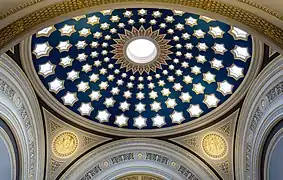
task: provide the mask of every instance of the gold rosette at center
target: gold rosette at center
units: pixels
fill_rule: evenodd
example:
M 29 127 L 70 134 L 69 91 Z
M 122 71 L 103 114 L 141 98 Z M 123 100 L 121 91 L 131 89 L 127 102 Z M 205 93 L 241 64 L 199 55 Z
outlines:
M 134 73 L 138 72 L 141 74 L 144 72 L 148 73 L 151 71 L 156 72 L 157 68 L 161 69 L 161 65 L 167 65 L 166 61 L 171 59 L 170 58 L 169 56 L 172 52 L 169 50 L 172 46 L 167 43 L 171 40 L 166 40 L 165 38 L 166 34 L 160 34 L 159 30 L 153 31 L 151 27 L 147 29 L 146 29 L 142 26 L 138 29 L 137 30 L 134 26 L 131 31 L 127 30 L 125 30 L 125 34 L 119 34 L 119 39 L 115 39 L 113 40 L 117 43 L 111 46 L 115 49 L 111 52 L 114 54 L 113 58 L 117 60 L 116 63 L 121 65 L 121 68 L 126 68 L 126 71 L 131 71 Z M 147 63 L 142 64 L 131 61 L 127 56 L 125 52 L 125 50 L 128 44 L 133 40 L 139 38 L 143 38 L 147 39 L 151 41 L 156 45 L 158 50 L 158 54 L 155 59 Z

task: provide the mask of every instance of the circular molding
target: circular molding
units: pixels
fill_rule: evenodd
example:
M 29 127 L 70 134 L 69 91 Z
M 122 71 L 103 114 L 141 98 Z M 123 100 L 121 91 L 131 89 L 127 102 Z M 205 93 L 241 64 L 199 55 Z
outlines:
M 78 138 L 75 133 L 69 132 L 64 132 L 55 136 L 54 140 L 53 138 L 52 147 L 53 153 L 57 156 L 61 158 L 67 158 L 74 154 L 76 151 L 78 147 L 79 142 Z
M 237 167 L 244 167 L 239 169 L 236 169 L 238 178 L 250 180 L 251 179 L 259 179 L 259 166 L 263 145 L 269 133 L 274 126 L 283 116 L 283 107 L 282 102 L 283 98 L 282 93 L 283 80 L 283 70 L 282 72 L 283 64 L 282 57 L 281 57 L 271 62 L 260 74 L 254 82 L 253 82 L 245 100 L 240 115 L 236 138 L 236 157 L 235 162 Z
M 210 123 L 225 114 L 243 98 L 250 84 L 257 74 L 260 68 L 261 64 L 263 60 L 263 43 L 256 39 L 252 37 L 253 45 L 253 51 L 251 63 L 248 71 L 245 78 L 241 84 L 235 92 L 223 103 L 217 108 L 206 114 L 202 116 L 197 120 L 178 125 L 171 127 L 159 129 L 149 130 L 141 130 L 137 131 L 128 129 L 111 127 L 106 125 L 91 121 L 86 118 L 79 115 L 73 112 L 63 105 L 55 98 L 54 98 L 41 82 L 38 75 L 33 66 L 32 60 L 31 49 L 31 38 L 26 38 L 20 45 L 21 60 L 25 71 L 30 79 L 40 97 L 54 110 L 61 109 L 58 113 L 75 123 L 79 123 L 83 127 L 105 133 L 106 132 L 109 134 L 113 135 L 141 137 L 147 136 L 148 137 L 153 137 L 170 135 L 187 131 L 195 129 Z
M 227 153 L 228 152 L 228 148 L 227 143 L 223 136 L 217 133 L 212 133 L 205 135 L 202 140 L 202 147 L 204 151 L 209 157 L 217 159 L 223 158 Z
M 169 143 L 158 140 L 145 138 L 129 138 L 112 142 L 95 149 L 84 156 L 72 165 L 61 178 L 64 179 L 99 179 L 108 180 L 130 174 L 139 173 L 145 173 L 155 175 L 169 180 L 174 179 L 185 179 L 189 178 L 202 179 L 218 179 L 208 167 L 201 161 L 193 155 L 184 150 L 183 149 Z M 103 165 L 106 160 L 110 164 L 106 167 Z

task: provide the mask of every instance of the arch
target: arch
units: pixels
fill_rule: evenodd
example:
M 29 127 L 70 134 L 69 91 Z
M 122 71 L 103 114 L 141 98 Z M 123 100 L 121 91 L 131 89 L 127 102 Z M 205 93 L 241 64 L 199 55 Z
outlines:
M 44 166 L 45 148 L 43 127 L 43 123 L 40 109 L 34 92 L 31 85 L 22 71 L 13 60 L 9 58 L 5 53 L 0 58 L 0 116 L 10 128 L 16 140 L 20 158 L 20 168 L 21 170 L 20 179 L 43 179 Z
M 282 105 L 283 97 L 283 58 L 281 57 L 272 62 L 264 69 L 253 83 L 244 102 L 239 119 L 239 124 L 236 137 L 236 148 L 235 157 L 236 167 L 245 167 L 236 169 L 236 174 L 238 178 L 247 180 L 252 179 L 259 179 L 260 175 L 260 162 L 263 145 L 272 128 L 276 125 L 283 116 L 283 103 Z
M 136 174 L 138 173 L 155 175 L 163 179 L 192 179 L 218 179 L 214 173 L 202 162 L 193 155 L 182 149 L 174 145 L 158 140 L 143 138 L 131 138 L 113 142 L 102 146 L 92 151 L 80 159 L 69 168 L 61 178 L 73 180 L 78 179 L 82 180 L 87 179 L 91 179 L 112 180 L 119 177 L 131 174 Z

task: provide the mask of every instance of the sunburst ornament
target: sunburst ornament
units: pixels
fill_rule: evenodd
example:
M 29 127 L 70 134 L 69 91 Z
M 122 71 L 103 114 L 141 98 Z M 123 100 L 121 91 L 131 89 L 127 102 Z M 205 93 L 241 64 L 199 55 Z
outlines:
M 113 59 L 116 59 L 116 63 L 121 65 L 121 68 L 126 68 L 126 71 L 131 71 L 135 74 L 137 72 L 141 74 L 145 72 L 148 73 L 151 71 L 156 72 L 156 69 L 161 69 L 161 65 L 167 65 L 166 61 L 170 59 L 169 55 L 173 53 L 169 50 L 172 46 L 168 44 L 170 40 L 165 39 L 166 34 L 160 34 L 159 30 L 153 31 L 151 27 L 146 29 L 142 26 L 138 29 L 133 27 L 131 31 L 125 29 L 125 34 L 119 34 L 119 39 L 114 39 L 115 43 L 111 46 L 115 49 L 111 52 L 114 54 Z

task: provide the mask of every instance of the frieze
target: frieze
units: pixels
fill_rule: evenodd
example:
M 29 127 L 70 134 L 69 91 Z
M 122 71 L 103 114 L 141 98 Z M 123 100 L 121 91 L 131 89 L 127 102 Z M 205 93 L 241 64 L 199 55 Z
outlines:
M 277 97 L 283 94 L 283 82 L 280 83 L 270 90 L 266 95 L 268 99 L 269 103 L 271 102 Z
M 81 178 L 79 179 L 82 180 L 90 180 L 91 179 L 100 172 L 103 170 L 101 169 L 100 165 L 97 165 L 90 170 Z
M 31 127 L 30 118 L 23 103 L 22 103 L 19 105 L 14 101 L 16 93 L 14 89 L 7 84 L 4 80 L 0 79 L 0 92 L 1 92 L 9 98 L 17 108 L 20 114 L 23 121 L 24 119 L 26 131 L 28 136 L 28 143 L 30 163 L 29 172 L 29 178 L 33 178 L 35 174 L 35 168 L 36 152 L 35 148 L 36 149 L 34 141 L 35 135 L 34 131 Z
M 142 138 L 129 138 L 131 139 L 126 139 L 104 145 L 96 149 L 76 162 L 76 165 L 70 167 L 66 172 L 61 178 L 67 180 L 76 178 L 86 180 L 85 176 L 88 176 L 88 171 L 96 165 L 100 164 L 101 171 L 100 176 L 106 172 L 106 170 L 111 168 L 116 165 L 111 164 L 110 158 L 119 154 L 114 152 L 119 150 L 124 153 L 128 151 L 126 150 L 134 145 L 135 145 L 136 150 L 132 150 L 131 152 L 134 152 L 134 160 L 131 160 L 131 163 L 138 163 L 138 161 L 150 161 L 145 159 L 147 152 L 153 153 L 160 152 L 169 153 L 173 151 L 174 152 L 173 156 L 175 157 L 167 156 L 162 153 L 163 157 L 164 156 L 170 159 L 168 165 L 161 164 L 169 170 L 175 172 L 181 176 L 183 176 L 178 170 L 181 163 L 185 167 L 183 160 L 190 162 L 196 166 L 191 167 L 194 171 L 190 172 L 197 172 L 201 171 L 200 177 L 207 177 L 204 179 L 218 179 L 209 169 L 206 165 L 201 162 L 194 156 L 180 148 L 171 144 L 152 139 Z M 152 148 L 156 149 L 154 152 L 145 150 L 144 148 Z M 90 161 L 90 159 L 94 159 L 96 161 Z M 124 147 L 121 149 L 117 147 Z M 103 158 L 104 155 L 107 158 Z M 81 175 L 78 173 L 84 173 Z M 199 177 L 194 174 L 195 177 Z M 89 176 L 88 178 L 94 178 Z M 116 155 L 111 155 L 113 153 Z M 155 162 L 154 160 L 150 162 Z M 182 158 L 179 157 L 182 156 Z
M 255 132 L 258 124 L 258 122 L 260 119 L 263 113 L 262 112 L 258 106 L 253 117 L 253 119 L 251 123 L 250 129 L 254 132 Z
M 115 164 L 125 161 L 129 161 L 134 159 L 134 153 L 124 153 L 126 154 L 122 154 L 111 158 L 111 162 L 114 164 Z
M 198 178 L 193 175 L 190 171 L 190 170 L 185 167 L 182 165 L 180 165 L 179 169 L 178 167 L 178 172 L 180 172 L 184 177 L 185 175 L 186 179 L 191 180 L 198 180 Z
M 109 157 L 110 161 L 113 165 L 127 161 L 134 160 L 141 160 L 154 161 L 160 163 L 175 169 L 177 168 L 176 165 L 175 161 L 170 160 L 170 158 L 163 155 L 149 152 L 142 153 L 140 152 L 131 152 L 129 153 L 125 153 L 114 156 L 110 158 Z M 106 167 L 104 163 L 109 161 L 105 160 L 101 163 L 104 166 L 100 166 L 100 164 L 99 164 L 92 168 L 79 179 L 82 180 L 89 180 L 96 176 L 97 174 L 105 169 L 110 167 L 108 163 Z M 190 180 L 199 180 L 196 177 L 189 169 L 182 165 L 181 164 L 177 171 Z M 174 163 L 174 165 L 171 163 L 171 166 L 169 166 L 169 162 L 175 162 Z
M 166 165 L 168 165 L 169 158 L 166 157 L 158 154 L 150 153 L 146 153 L 146 160 L 156 161 Z

